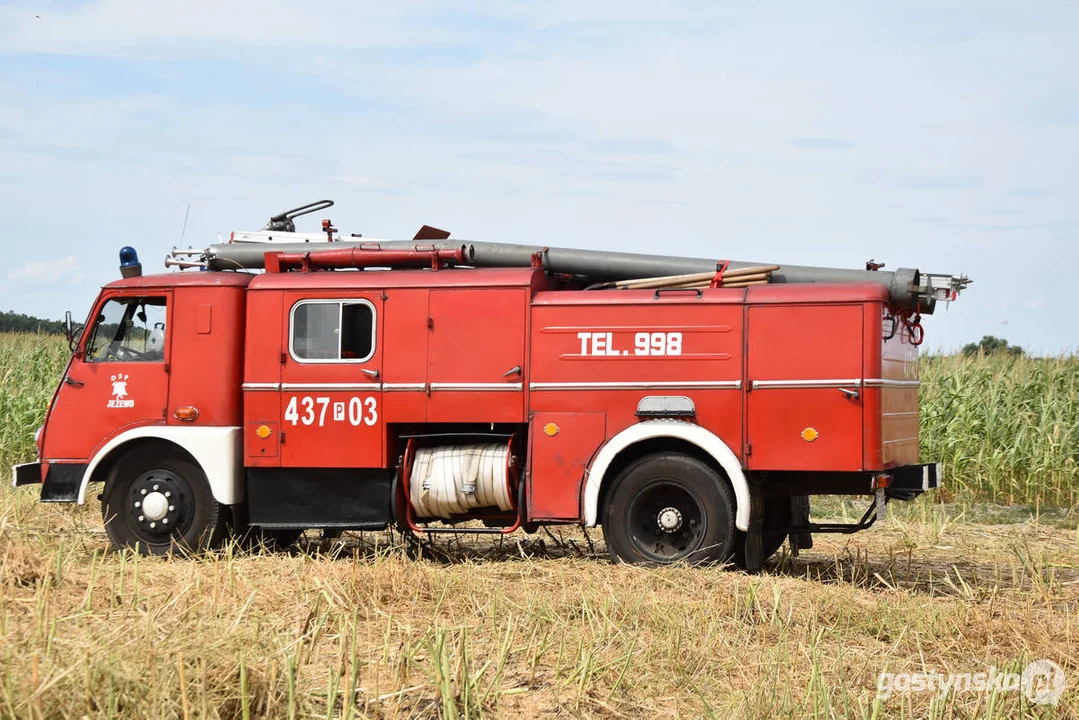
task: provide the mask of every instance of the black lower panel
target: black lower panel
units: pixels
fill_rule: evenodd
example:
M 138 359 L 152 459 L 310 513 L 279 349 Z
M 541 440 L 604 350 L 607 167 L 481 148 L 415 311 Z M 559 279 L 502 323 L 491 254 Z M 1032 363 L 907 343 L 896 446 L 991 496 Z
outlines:
M 84 474 L 88 466 L 84 463 L 51 463 L 48 467 L 45 479 L 42 485 L 40 498 L 42 502 L 77 502 L 79 488 Z
M 38 485 L 42 484 L 41 469 L 41 462 L 18 464 L 13 467 L 13 487 L 19 487 L 33 484 Z
M 873 494 L 872 484 L 874 473 L 863 472 L 769 471 L 756 474 L 759 485 L 750 489 L 754 493 L 759 493 L 766 497 L 788 497 L 806 495 L 862 495 Z
M 265 527 L 382 529 L 392 521 L 391 496 L 392 470 L 371 469 L 301 468 L 248 468 L 246 472 L 245 493 L 249 523 Z
M 805 495 L 871 495 L 874 491 L 874 479 L 885 474 L 889 479 L 887 495 L 892 498 L 905 500 L 941 486 L 939 464 L 932 463 L 896 467 L 879 471 L 837 472 L 772 471 L 757 473 L 751 476 L 758 482 L 751 492 L 767 497 L 783 497 Z

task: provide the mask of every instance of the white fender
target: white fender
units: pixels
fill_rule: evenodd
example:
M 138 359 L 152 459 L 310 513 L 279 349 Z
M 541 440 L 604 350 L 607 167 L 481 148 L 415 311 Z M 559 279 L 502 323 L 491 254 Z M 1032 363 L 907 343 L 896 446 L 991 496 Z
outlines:
M 237 504 L 243 496 L 241 451 L 242 439 L 240 427 L 192 427 L 149 425 L 135 428 L 119 434 L 104 445 L 95 455 L 89 464 L 83 476 L 78 495 L 78 503 L 83 504 L 88 483 L 98 465 L 112 450 L 133 440 L 145 438 L 155 438 L 172 442 L 186 450 L 201 467 L 207 478 L 214 498 L 221 504 Z
M 734 491 L 736 503 L 735 524 L 738 529 L 744 531 L 748 530 L 750 511 L 750 494 L 747 481 L 737 457 L 719 437 L 701 426 L 682 421 L 662 420 L 651 420 L 633 425 L 614 436 L 601 448 L 589 469 L 584 498 L 584 518 L 586 527 L 593 527 L 597 524 L 600 490 L 610 465 L 618 454 L 630 446 L 643 440 L 660 437 L 668 437 L 682 439 L 700 448 L 713 457 L 726 473 Z

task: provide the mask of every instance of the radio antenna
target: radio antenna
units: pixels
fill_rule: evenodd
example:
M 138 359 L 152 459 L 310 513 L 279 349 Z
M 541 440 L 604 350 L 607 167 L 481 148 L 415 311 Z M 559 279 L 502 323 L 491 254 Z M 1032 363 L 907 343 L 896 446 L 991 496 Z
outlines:
M 181 231 L 180 239 L 178 244 L 182 245 L 183 239 L 186 232 L 186 227 L 190 210 L 191 205 L 189 202 L 186 209 Z

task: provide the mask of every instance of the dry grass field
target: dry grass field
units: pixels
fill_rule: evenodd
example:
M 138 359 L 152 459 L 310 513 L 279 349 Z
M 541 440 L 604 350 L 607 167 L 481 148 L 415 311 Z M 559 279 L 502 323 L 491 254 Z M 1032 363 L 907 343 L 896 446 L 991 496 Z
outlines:
M 189 559 L 146 558 L 109 550 L 97 506 L 40 505 L 33 490 L 0 487 L 0 718 L 604 717 L 990 717 L 1079 717 L 1079 514 L 1070 509 L 1076 497 L 1076 360 L 1049 361 L 1052 367 L 942 358 L 926 370 L 925 400 L 948 410 L 927 414 L 927 444 L 951 465 L 949 502 L 897 504 L 888 520 L 857 536 L 817 536 L 816 547 L 794 559 L 783 553 L 757 576 L 716 568 L 644 568 L 611 565 L 598 533 L 571 529 L 497 539 L 438 539 L 417 548 L 395 534 L 349 534 L 327 541 L 312 532 L 287 553 L 245 552 L 235 547 Z M 32 453 L 31 437 L 65 360 L 62 347 L 52 338 L 0 338 L 0 458 L 5 465 Z M 886 699 L 877 697 L 880 673 L 1012 673 L 1043 657 L 1063 666 L 1068 684 L 1057 705 L 1032 705 L 1022 691 L 895 692 Z M 1029 429 L 1021 443 L 987 442 L 970 423 L 1005 422 L 1009 406 Z M 852 517 L 861 508 L 836 502 L 817 506 L 821 516 Z M 961 409 L 972 378 L 988 390 Z M 1023 400 L 1008 395 L 1011 386 L 1027 388 Z

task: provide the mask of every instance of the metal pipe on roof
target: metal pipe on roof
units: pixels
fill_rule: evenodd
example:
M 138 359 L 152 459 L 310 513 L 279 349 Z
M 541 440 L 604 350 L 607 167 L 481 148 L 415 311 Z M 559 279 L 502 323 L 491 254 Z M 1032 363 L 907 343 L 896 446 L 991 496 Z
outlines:
M 543 268 L 549 272 L 583 276 L 595 282 L 698 273 L 715 272 L 717 265 L 717 258 L 693 258 L 622 252 L 614 252 L 504 243 L 451 240 L 417 242 L 413 241 L 378 241 L 378 247 L 387 250 L 406 250 L 418 248 L 455 249 L 464 245 L 471 248 L 473 258 L 470 264 L 479 267 L 528 267 L 538 253 Z M 887 286 L 892 304 L 902 308 L 917 309 L 930 315 L 945 286 L 936 286 L 916 269 L 902 268 L 893 271 L 827 268 L 781 264 L 771 275 L 771 283 L 831 283 L 872 282 Z M 319 252 L 307 243 L 274 243 L 272 249 L 261 243 L 223 243 L 210 246 L 203 256 L 209 269 L 262 268 L 264 253 L 271 249 L 278 252 Z M 728 266 L 731 270 L 765 264 L 753 261 L 730 261 Z M 335 249 L 345 245 L 371 245 L 370 241 L 343 239 L 332 244 Z M 948 276 L 948 286 L 958 292 L 968 281 L 964 278 L 955 278 Z

